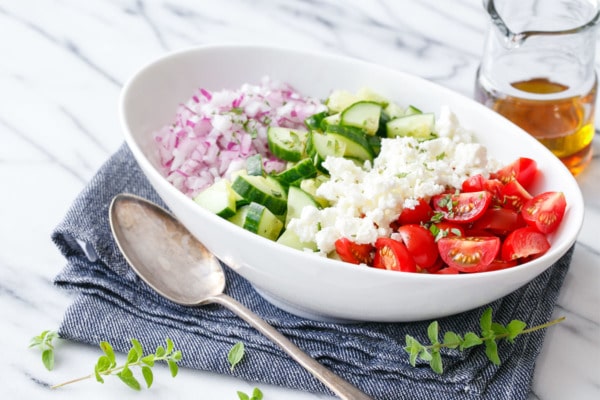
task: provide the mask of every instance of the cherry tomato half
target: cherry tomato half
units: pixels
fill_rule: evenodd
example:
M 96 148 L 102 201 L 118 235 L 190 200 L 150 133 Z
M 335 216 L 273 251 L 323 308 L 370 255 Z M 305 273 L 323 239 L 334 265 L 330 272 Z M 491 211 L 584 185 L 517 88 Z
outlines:
M 462 272 L 476 272 L 485 271 L 488 266 L 496 257 L 500 248 L 500 238 L 493 236 L 486 237 L 449 237 L 440 239 L 437 243 L 441 257 L 448 266 L 456 269 Z
M 524 204 L 533 197 L 518 181 L 514 180 L 505 185 L 501 190 L 502 206 L 506 208 L 512 209 L 518 212 L 520 212 Z
M 399 227 L 398 232 L 404 244 L 418 267 L 425 269 L 432 267 L 438 258 L 438 251 L 433 234 L 423 226 L 415 224 L 407 224 Z
M 479 219 L 474 222 L 471 228 L 474 231 L 480 231 L 485 230 L 501 236 L 504 236 L 518 228 L 526 226 L 526 224 L 523 218 L 519 212 L 510 209 L 502 208 L 490 207 Z
M 478 192 L 470 192 L 455 194 L 442 194 L 434 196 L 432 200 L 434 210 L 438 211 L 443 213 L 444 217 L 447 221 L 462 223 L 471 222 L 478 218 L 486 211 L 490 204 L 491 200 L 491 194 L 486 191 L 480 191 Z
M 501 254 L 502 261 L 510 261 L 520 259 L 527 259 L 537 257 L 545 253 L 550 248 L 550 244 L 544 234 L 531 227 L 526 227 L 515 230 L 507 236 L 502 245 Z
M 377 239 L 375 246 L 376 250 L 373 265 L 375 268 L 408 272 L 417 272 L 416 264 L 405 245 L 402 242 L 389 238 L 382 237 Z
M 428 202 L 423 199 L 419 199 L 418 204 L 413 208 L 404 207 L 397 221 L 400 225 L 413 224 L 418 224 L 428 222 L 433 215 L 433 211 L 431 207 Z
M 547 234 L 556 230 L 563 218 L 566 207 L 566 200 L 563 192 L 545 192 L 534 197 L 526 203 L 524 205 L 521 211 L 523 217 L 528 224 L 534 227 L 543 233 Z
M 494 178 L 499 179 L 502 183 L 506 184 L 513 180 L 516 180 L 525 188 L 529 187 L 534 181 L 538 171 L 536 162 L 532 159 L 524 157 L 521 157 L 498 171 L 493 176 Z
M 372 253 L 374 249 L 372 245 L 368 244 L 359 244 L 352 241 L 347 238 L 341 238 L 335 241 L 335 245 L 336 251 L 343 261 L 354 264 L 365 264 L 370 265 L 373 259 Z

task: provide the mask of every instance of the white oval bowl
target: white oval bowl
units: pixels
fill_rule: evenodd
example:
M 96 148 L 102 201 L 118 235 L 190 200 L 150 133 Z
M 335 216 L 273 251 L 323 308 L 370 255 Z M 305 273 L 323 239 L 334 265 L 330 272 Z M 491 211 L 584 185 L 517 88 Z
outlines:
M 123 87 L 119 107 L 120 118 L 126 141 L 141 168 L 155 189 L 177 218 L 220 259 L 245 278 L 268 300 L 277 306 L 296 315 L 319 320 L 354 321 L 411 321 L 437 318 L 458 313 L 484 305 L 508 294 L 532 280 L 559 259 L 575 241 L 583 221 L 583 199 L 576 181 L 562 163 L 537 141 L 512 123 L 471 99 L 428 81 L 402 72 L 349 58 L 261 46 L 219 45 L 194 48 L 166 55 L 144 67 Z M 400 104 L 411 104 L 437 114 L 443 105 L 450 106 L 462 125 L 475 132 L 478 141 L 486 145 L 494 158 L 507 163 L 521 156 L 534 158 L 543 174 L 532 192 L 559 190 L 564 192 L 567 202 L 566 214 L 559 230 L 550 236 L 551 249 L 542 257 L 523 265 L 499 271 L 458 275 L 433 275 L 395 272 L 357 266 L 288 248 L 249 232 L 203 209 L 169 183 L 160 173 L 158 158 L 153 140 L 153 132 L 172 122 L 178 105 L 188 100 L 196 89 L 202 87 L 210 90 L 235 89 L 245 83 L 258 83 L 263 75 L 289 83 L 301 93 L 325 99 L 332 89 L 356 90 L 368 87 Z

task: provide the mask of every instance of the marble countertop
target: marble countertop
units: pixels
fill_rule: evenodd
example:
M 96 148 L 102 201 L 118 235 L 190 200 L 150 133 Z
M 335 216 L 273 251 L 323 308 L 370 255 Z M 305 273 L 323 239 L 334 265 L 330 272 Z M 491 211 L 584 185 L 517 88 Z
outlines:
M 165 368 L 159 367 L 154 388 L 136 394 L 114 379 L 102 385 L 91 380 L 53 391 L 47 385 L 90 373 L 100 352 L 97 348 L 60 340 L 54 372 L 44 370 L 38 352 L 27 348 L 30 338 L 45 329 L 56 329 L 72 296 L 54 287 L 51 281 L 66 263 L 49 236 L 83 186 L 123 141 L 117 117 L 117 100 L 123 83 L 141 66 L 166 52 L 200 44 L 231 43 L 266 44 L 344 54 L 413 73 L 470 96 L 488 22 L 480 0 L 435 1 L 385 0 L 374 1 L 292 0 L 233 0 L 229 1 L 59 0 L 51 1 L 5 0 L 0 3 L 0 145 L 0 181 L 3 187 L 0 198 L 0 337 L 4 360 L 0 365 L 0 399 L 101 398 L 237 399 L 236 391 L 249 392 L 258 385 L 267 399 L 312 399 L 328 397 L 260 385 L 210 373 L 184 370 L 172 381 Z M 577 179 L 586 200 L 586 215 L 570 269 L 555 310 L 555 316 L 566 316 L 566 322 L 549 329 L 535 371 L 530 399 L 599 399 L 600 393 L 600 245 L 597 230 L 600 225 L 600 138 L 597 130 L 594 145 L 596 154 L 590 166 Z

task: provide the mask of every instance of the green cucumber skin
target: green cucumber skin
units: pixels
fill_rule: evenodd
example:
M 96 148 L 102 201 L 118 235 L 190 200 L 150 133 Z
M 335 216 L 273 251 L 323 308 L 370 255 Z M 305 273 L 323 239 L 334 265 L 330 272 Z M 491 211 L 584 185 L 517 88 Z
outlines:
M 279 218 L 269 211 L 269 209 L 262 205 L 257 203 L 249 203 L 247 211 L 243 224 L 243 228 L 271 240 L 276 240 L 283 229 L 283 224 Z
M 305 158 L 294 166 L 283 171 L 274 177 L 283 184 L 288 186 L 290 185 L 299 184 L 301 181 L 315 177 L 317 174 L 317 169 L 311 159 Z
M 267 132 L 267 136 L 269 148 L 272 153 L 279 158 L 286 161 L 295 162 L 300 161 L 304 156 L 307 133 L 308 132 L 280 127 L 270 127 Z
M 248 176 L 240 175 L 233 181 L 231 188 L 243 198 L 250 202 L 255 202 L 263 205 L 269 209 L 273 214 L 280 215 L 285 213 L 287 206 L 287 198 L 285 190 L 275 179 L 270 177 Z M 261 182 L 264 181 L 265 190 L 271 191 L 267 193 L 261 189 L 256 187 L 256 184 Z

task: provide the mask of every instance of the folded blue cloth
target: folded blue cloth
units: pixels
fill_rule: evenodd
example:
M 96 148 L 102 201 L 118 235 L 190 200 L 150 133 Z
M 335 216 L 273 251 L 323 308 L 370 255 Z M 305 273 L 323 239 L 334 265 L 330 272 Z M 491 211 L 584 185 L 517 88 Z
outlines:
M 124 192 L 136 194 L 165 206 L 134 161 L 128 147 L 124 145 L 106 163 L 77 198 L 51 237 L 67 259 L 67 267 L 55 278 L 55 285 L 77 292 L 73 303 L 66 311 L 59 333 L 62 338 L 93 344 L 106 340 L 117 350 L 125 353 L 130 347 L 130 338 L 138 338 L 147 349 L 155 349 L 168 336 L 184 354 L 180 366 L 235 375 L 250 381 L 263 382 L 308 391 L 329 393 L 327 389 L 268 340 L 226 309 L 216 305 L 188 308 L 164 300 L 139 279 L 129 267 L 113 241 L 108 221 L 108 207 L 114 195 Z M 426 363 L 412 367 L 403 346 L 407 333 L 426 343 L 428 321 L 409 323 L 373 323 L 339 324 L 312 321 L 289 314 L 273 306 L 258 295 L 246 280 L 225 267 L 228 282 L 226 292 L 255 312 L 320 362 L 377 399 L 386 400 L 409 399 L 527 399 L 536 358 L 542 346 L 544 330 L 521 336 L 512 344 L 503 341 L 499 343 L 500 367 L 490 363 L 481 345 L 462 352 L 455 350 L 442 351 L 445 371 L 442 375 L 435 374 Z M 494 313 L 494 320 L 505 324 L 514 319 L 524 320 L 530 326 L 543 323 L 550 319 L 557 297 L 570 263 L 572 248 L 561 260 L 529 284 L 490 305 Z M 478 331 L 482 308 L 438 320 L 442 331 Z M 231 372 L 227 359 L 228 350 L 239 340 L 246 345 L 245 358 Z

